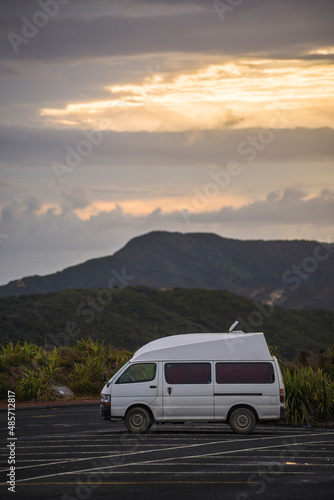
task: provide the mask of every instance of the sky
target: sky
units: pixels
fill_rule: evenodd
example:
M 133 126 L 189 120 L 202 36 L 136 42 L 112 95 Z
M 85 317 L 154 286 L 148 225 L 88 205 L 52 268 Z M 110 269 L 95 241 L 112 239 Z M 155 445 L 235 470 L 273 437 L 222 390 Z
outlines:
M 0 285 L 25 276 L 49 274 L 92 258 L 113 254 L 132 238 L 156 230 L 188 232 L 212 232 L 228 238 L 273 240 L 296 239 L 334 242 L 334 98 L 334 2 L 330 0 L 65 0 L 12 0 L 2 7 L 0 58 Z

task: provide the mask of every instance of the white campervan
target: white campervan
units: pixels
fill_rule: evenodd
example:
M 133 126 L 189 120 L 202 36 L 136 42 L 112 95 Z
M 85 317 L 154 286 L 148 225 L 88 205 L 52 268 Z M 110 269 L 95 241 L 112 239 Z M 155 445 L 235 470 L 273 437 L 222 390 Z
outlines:
M 152 341 L 138 350 L 129 362 L 118 371 L 103 388 L 101 395 L 101 415 L 103 419 L 114 420 L 123 419 L 128 430 L 133 433 L 143 433 L 154 423 L 195 421 L 216 422 L 227 422 L 236 433 L 251 433 L 258 421 L 279 420 L 285 416 L 284 400 L 285 394 L 281 372 L 277 359 L 271 356 L 263 333 L 252 333 L 234 332 L 232 333 L 210 333 L 175 335 Z

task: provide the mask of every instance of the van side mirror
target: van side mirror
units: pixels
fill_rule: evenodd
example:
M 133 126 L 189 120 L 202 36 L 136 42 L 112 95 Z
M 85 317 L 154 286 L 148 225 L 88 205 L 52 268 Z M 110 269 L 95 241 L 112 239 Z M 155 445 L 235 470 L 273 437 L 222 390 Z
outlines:
M 106 379 L 106 375 L 107 374 L 103 373 L 102 378 L 102 382 L 106 382 L 107 378 Z

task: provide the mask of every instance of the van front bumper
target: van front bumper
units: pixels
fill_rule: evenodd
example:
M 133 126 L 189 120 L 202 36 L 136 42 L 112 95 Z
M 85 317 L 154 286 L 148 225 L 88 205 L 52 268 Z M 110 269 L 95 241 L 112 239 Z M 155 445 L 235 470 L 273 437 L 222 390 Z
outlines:
M 102 419 L 106 420 L 110 420 L 111 416 L 110 401 L 110 396 L 101 394 L 100 411 L 100 415 Z

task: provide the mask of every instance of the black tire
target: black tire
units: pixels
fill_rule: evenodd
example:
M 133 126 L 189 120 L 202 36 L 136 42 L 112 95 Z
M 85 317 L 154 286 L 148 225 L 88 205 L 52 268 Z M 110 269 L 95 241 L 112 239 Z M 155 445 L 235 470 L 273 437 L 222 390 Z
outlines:
M 130 433 L 135 433 L 137 434 L 146 432 L 150 428 L 152 424 L 151 417 L 149 413 L 145 408 L 139 407 L 134 407 L 127 412 L 125 419 L 125 424 L 127 428 Z
M 231 428 L 235 433 L 244 434 L 248 434 L 252 432 L 255 427 L 256 423 L 256 418 L 254 414 L 250 409 L 244 408 L 238 408 L 233 411 L 231 415 L 229 420 L 229 424 Z

